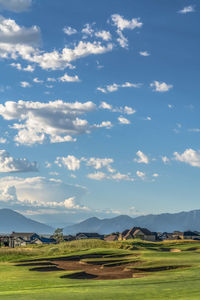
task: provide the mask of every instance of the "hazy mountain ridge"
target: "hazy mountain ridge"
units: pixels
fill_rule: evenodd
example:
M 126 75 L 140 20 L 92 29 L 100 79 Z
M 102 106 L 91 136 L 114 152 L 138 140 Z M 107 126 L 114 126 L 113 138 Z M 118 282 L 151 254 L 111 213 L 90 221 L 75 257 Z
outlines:
M 14 211 L 10 209 L 0 209 L 0 233 L 11 233 L 12 231 L 21 232 L 31 232 L 40 233 L 44 234 L 53 233 L 54 229 L 51 227 L 45 224 L 35 221 L 31 219 L 27 218 L 21 214 Z
M 165 213 L 157 215 L 152 215 L 140 216 L 135 218 L 131 218 L 130 216 L 123 215 L 108 219 L 99 219 L 95 217 L 86 220 L 77 224 L 70 226 L 64 227 L 64 233 L 69 234 L 75 234 L 79 232 L 97 232 L 101 234 L 107 234 L 118 231 L 120 232 L 126 229 L 128 229 L 134 226 L 145 227 L 152 231 L 171 232 L 175 230 L 185 231 L 188 230 L 195 230 L 200 231 L 200 210 L 192 210 L 194 211 L 176 213 L 172 214 L 169 213 Z

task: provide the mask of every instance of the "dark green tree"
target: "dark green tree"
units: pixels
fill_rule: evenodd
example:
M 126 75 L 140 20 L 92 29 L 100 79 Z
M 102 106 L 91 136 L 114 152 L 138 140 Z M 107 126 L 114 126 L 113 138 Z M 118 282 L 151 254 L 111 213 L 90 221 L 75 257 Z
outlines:
M 57 241 L 55 242 L 59 243 L 64 241 L 63 234 L 63 228 L 58 228 L 54 231 L 53 238 Z

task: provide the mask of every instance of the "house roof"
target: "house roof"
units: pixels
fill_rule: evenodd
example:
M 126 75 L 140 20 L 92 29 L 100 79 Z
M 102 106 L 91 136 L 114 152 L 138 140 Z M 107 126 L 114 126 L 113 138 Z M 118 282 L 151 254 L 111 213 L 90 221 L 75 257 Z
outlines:
M 23 232 L 23 233 L 16 232 L 12 232 L 11 237 L 20 237 L 25 238 L 26 237 L 30 238 L 35 235 L 38 235 L 35 233 L 27 233 Z
M 118 240 L 118 235 L 117 234 L 114 234 L 110 235 L 104 238 L 105 241 L 113 241 Z
M 182 234 L 185 236 L 198 236 L 200 235 L 196 233 L 191 231 L 186 231 Z
M 84 235 L 88 237 L 100 237 L 103 236 L 97 233 L 77 233 L 76 236 Z

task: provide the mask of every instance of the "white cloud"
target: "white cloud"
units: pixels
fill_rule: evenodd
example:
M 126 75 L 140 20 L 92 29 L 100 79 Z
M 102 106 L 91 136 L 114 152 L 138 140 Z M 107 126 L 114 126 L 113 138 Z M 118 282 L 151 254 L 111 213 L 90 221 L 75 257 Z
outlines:
M 15 137 L 15 141 L 19 144 L 32 145 L 36 143 L 43 144 L 48 136 L 51 143 L 69 141 L 75 141 L 70 135 L 78 135 L 91 132 L 90 131 L 93 127 L 84 119 L 80 119 L 79 116 L 95 110 L 97 106 L 92 102 L 87 102 L 83 103 L 77 102 L 70 103 L 59 100 L 46 103 L 19 100 L 18 102 L 10 101 L 5 102 L 5 104 L 0 104 L 0 115 L 7 121 L 18 120 L 18 122 L 9 127 L 18 131 Z
M 111 14 L 112 25 L 117 27 L 117 33 L 119 37 L 117 39 L 118 42 L 122 48 L 128 48 L 128 39 L 124 36 L 123 31 L 125 29 L 127 29 L 132 30 L 136 28 L 140 28 L 143 24 L 140 20 L 139 18 L 134 18 L 130 20 L 124 19 L 124 17 L 118 14 L 113 14 L 112 16 Z
M 23 66 L 19 63 L 11 63 L 10 65 L 20 71 L 32 72 L 36 69 L 32 66 L 30 65 L 25 66 L 27 67 L 21 67 Z
M 24 88 L 31 87 L 30 83 L 25 81 L 21 81 L 23 82 L 20 82 L 20 86 Z
M 6 150 L 0 150 L 0 173 L 4 173 L 21 172 L 34 172 L 38 171 L 37 163 L 35 162 L 30 162 L 25 158 L 16 159 L 11 156 Z
M 159 174 L 158 173 L 154 173 L 152 176 L 155 178 L 159 177 Z
M 109 172 L 113 173 L 115 171 L 111 166 L 111 164 L 115 161 L 111 158 L 96 158 L 92 157 L 92 158 L 86 160 L 86 165 L 92 167 L 97 170 L 101 169 L 102 168 L 106 168 Z
M 23 70 L 29 72 L 33 72 L 35 69 L 36 68 L 31 65 L 27 65 L 24 69 L 23 67 Z
M 87 23 L 86 25 L 85 23 L 83 30 L 82 28 L 82 33 L 84 33 L 86 35 L 92 36 L 94 32 L 93 27 L 92 29 L 92 25 Z
M 131 123 L 130 120 L 127 119 L 121 116 L 117 118 L 119 119 L 118 120 L 120 124 L 126 124 L 126 125 Z
M 165 164 L 169 162 L 170 160 L 167 156 L 163 156 L 162 159 L 162 160 Z
M 104 101 L 102 102 L 101 103 L 99 107 L 103 109 L 112 110 L 112 105 L 108 104 L 108 103 Z
M 90 173 L 86 176 L 90 179 L 96 180 L 100 181 L 101 180 L 107 180 L 124 181 L 134 181 L 134 178 L 131 177 L 130 174 L 122 174 L 119 172 L 118 172 L 114 174 L 107 174 L 103 172 L 96 172 L 94 173 Z
M 77 33 L 77 30 L 69 26 L 68 27 L 64 27 L 63 30 L 65 34 L 69 35 L 69 36 Z
M 138 171 L 137 170 L 136 174 L 139 178 L 144 179 L 146 175 L 144 172 Z
M 174 159 L 178 161 L 183 162 L 190 165 L 194 167 L 200 167 L 200 150 L 196 151 L 190 148 L 191 149 L 187 149 L 181 154 L 177 153 L 179 152 L 174 152 Z
M 59 78 L 59 81 L 64 82 L 80 82 L 80 80 L 78 76 L 77 75 L 73 76 L 69 76 L 69 75 L 65 73 L 62 77 Z
M 99 108 L 109 110 L 113 112 L 117 112 L 122 113 L 129 115 L 131 115 L 135 113 L 137 113 L 135 112 L 137 111 L 132 108 L 127 106 L 123 107 L 114 107 L 113 109 L 113 106 L 104 101 L 100 104 Z
M 163 82 L 155 81 L 151 83 L 150 86 L 151 87 L 155 90 L 153 91 L 160 92 L 166 92 L 173 88 L 173 85 L 165 83 L 166 82 Z
M 139 150 L 136 154 L 138 157 L 139 158 L 135 158 L 134 161 L 138 163 L 141 163 L 148 164 L 149 162 L 148 156 L 143 153 L 143 152 Z
M 0 49 L 1 51 L 5 50 L 5 55 L 12 49 L 12 45 L 14 48 L 15 44 L 17 49 L 17 45 L 21 44 L 22 45 L 38 45 L 40 41 L 40 30 L 37 26 L 33 26 L 29 28 L 26 28 L 22 26 L 20 27 L 15 21 L 11 19 L 7 19 L 2 16 L 0 16 Z M 13 55 L 12 59 L 13 57 L 14 59 L 14 53 Z
M 103 88 L 101 87 L 97 87 L 97 90 L 101 91 L 103 93 L 113 92 L 118 90 L 120 88 L 137 88 L 141 87 L 141 84 L 139 83 L 134 83 L 126 82 L 123 84 L 118 84 L 114 83 L 111 85 L 107 85 L 107 86 Z
M 118 42 L 122 48 L 128 48 L 128 40 L 123 34 L 121 31 L 118 31 L 119 38 L 118 36 L 117 40 Z
M 44 177 L 35 177 L 27 178 L 13 177 L 9 176 L 9 177 L 0 178 L 0 201 L 7 202 L 6 204 L 12 206 L 16 208 L 28 208 L 32 207 L 32 209 L 45 208 L 47 209 L 54 208 L 58 210 L 62 209 L 71 210 L 75 209 L 86 210 L 87 208 L 79 203 L 82 196 L 86 194 L 87 191 L 85 187 L 80 186 L 76 185 L 64 184 L 61 180 L 52 178 L 48 179 Z
M 103 31 L 99 31 L 95 33 L 95 36 L 104 40 L 104 41 L 108 41 L 112 39 L 112 37 L 109 31 L 101 30 Z
M 2 137 L 0 139 L 0 144 L 6 144 L 7 143 L 7 139 Z
M 6 10 L 18 13 L 28 10 L 32 4 L 32 0 L 0 0 L 0 10 Z
M 110 121 L 103 121 L 99 124 L 95 124 L 94 127 L 99 128 L 104 128 L 109 129 L 114 126 L 112 124 Z
M 41 80 L 40 81 L 37 77 L 33 79 L 33 82 L 40 84 L 41 84 L 45 81 Z
M 67 157 L 57 157 L 55 163 L 60 167 L 64 166 L 65 167 L 69 170 L 74 171 L 79 170 L 80 168 L 80 164 L 81 160 L 77 159 L 76 157 L 72 155 L 68 155 Z
M 10 58 L 15 60 L 20 57 L 23 60 L 37 64 L 43 69 L 48 70 L 62 70 L 66 68 L 74 68 L 70 63 L 76 60 L 87 56 L 92 55 L 102 54 L 113 50 L 113 43 L 108 43 L 104 45 L 100 42 L 95 41 L 93 42 L 88 42 L 80 41 L 72 48 L 64 47 L 60 52 L 56 50 L 50 52 L 46 52 L 39 49 L 38 46 L 40 43 L 40 29 L 36 26 L 32 26 L 31 28 L 27 28 L 18 25 L 15 21 L 11 19 L 6 19 L 0 16 L 0 57 L 3 59 L 10 59 Z
M 128 29 L 133 30 L 133 29 L 142 27 L 143 23 L 142 22 L 141 23 L 139 18 L 133 18 L 130 20 L 125 19 L 124 17 L 118 14 L 113 14 L 111 17 L 114 26 L 115 26 L 121 31 L 125 30 L 123 29 Z
M 150 53 L 147 51 L 141 51 L 138 53 L 142 56 L 146 56 L 144 57 L 150 56 Z
M 195 12 L 195 8 L 194 5 L 190 5 L 185 7 L 181 10 L 179 11 L 177 12 L 183 14 L 194 12 Z

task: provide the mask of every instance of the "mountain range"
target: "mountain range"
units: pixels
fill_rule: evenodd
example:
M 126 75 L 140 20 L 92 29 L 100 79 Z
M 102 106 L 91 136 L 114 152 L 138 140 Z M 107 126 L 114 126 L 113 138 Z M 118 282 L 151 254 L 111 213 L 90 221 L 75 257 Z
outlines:
M 200 231 L 200 210 L 192 210 L 194 211 L 175 213 L 173 214 L 169 213 L 165 213 L 157 215 L 149 215 L 141 216 L 133 218 L 129 216 L 125 215 L 121 215 L 113 218 L 100 219 L 96 217 L 93 217 L 76 224 L 64 227 L 63 234 L 75 234 L 79 232 L 96 232 L 100 234 L 108 234 L 114 232 L 121 232 L 126 229 L 130 229 L 131 227 L 136 226 L 146 228 L 152 231 L 161 232 L 172 232 L 175 230 L 184 231 L 189 230 L 193 230 Z M 54 228 L 45 224 L 35 221 L 26 217 L 19 213 L 9 209 L 0 209 L 0 233 L 11 233 L 12 231 L 21 232 L 34 232 L 42 234 L 50 234 L 54 232 Z
M 27 218 L 21 214 L 14 211 L 10 209 L 0 209 L 0 233 L 11 233 L 12 231 L 21 232 L 33 232 L 43 234 L 48 234 L 53 233 L 54 229 L 51 227 L 45 224 L 40 223 L 31 219 Z
M 75 234 L 79 232 L 96 232 L 102 234 L 108 234 L 114 232 L 121 232 L 126 229 L 136 226 L 146 228 L 152 231 L 161 232 L 172 232 L 175 230 L 184 231 L 189 230 L 193 230 L 200 231 L 200 210 L 192 210 L 194 211 L 175 213 L 174 214 L 166 213 L 155 215 L 151 214 L 151 215 L 140 216 L 135 218 L 125 215 L 121 215 L 113 218 L 107 219 L 99 219 L 95 217 L 90 218 L 84 221 L 74 225 L 65 227 L 64 229 L 64 233 L 69 234 Z

